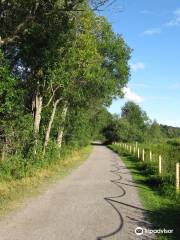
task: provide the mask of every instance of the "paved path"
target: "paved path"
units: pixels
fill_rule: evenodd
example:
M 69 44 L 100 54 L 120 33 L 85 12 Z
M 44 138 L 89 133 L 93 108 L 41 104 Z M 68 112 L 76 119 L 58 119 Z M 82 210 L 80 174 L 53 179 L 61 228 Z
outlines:
M 137 194 L 137 186 L 132 181 L 130 173 L 118 156 L 110 150 L 103 146 L 94 146 L 94 150 L 86 162 L 64 179 L 54 184 L 45 192 L 27 203 L 24 207 L 9 215 L 0 221 L 0 240 L 98 240 L 109 239 L 120 240 L 151 239 L 143 234 L 140 238 L 135 235 L 134 231 L 137 226 L 146 226 L 148 223 L 145 217 L 144 211 Z

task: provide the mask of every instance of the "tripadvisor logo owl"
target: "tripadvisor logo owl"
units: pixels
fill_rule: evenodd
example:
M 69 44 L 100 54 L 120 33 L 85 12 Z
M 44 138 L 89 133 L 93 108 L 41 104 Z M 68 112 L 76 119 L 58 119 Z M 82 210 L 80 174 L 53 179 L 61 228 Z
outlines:
M 143 228 L 139 227 L 138 226 L 135 230 L 135 234 L 139 236 L 143 234 Z

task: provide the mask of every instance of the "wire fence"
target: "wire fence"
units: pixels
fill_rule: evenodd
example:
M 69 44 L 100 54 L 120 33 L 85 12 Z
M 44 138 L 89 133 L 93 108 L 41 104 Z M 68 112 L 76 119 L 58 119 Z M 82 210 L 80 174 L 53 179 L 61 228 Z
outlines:
M 154 167 L 158 175 L 163 178 L 166 179 L 168 178 L 171 183 L 175 184 L 176 191 L 179 192 L 180 188 L 180 176 L 179 161 L 180 153 L 178 148 L 177 152 L 177 154 L 175 148 L 170 148 L 166 146 L 162 146 L 158 148 L 157 144 L 156 148 L 151 146 L 153 145 L 140 144 L 136 142 L 137 143 L 124 143 L 120 142 L 120 143 L 115 142 L 114 144 L 118 146 L 124 151 L 131 155 L 132 155 L 141 161 L 145 163 L 150 164 Z

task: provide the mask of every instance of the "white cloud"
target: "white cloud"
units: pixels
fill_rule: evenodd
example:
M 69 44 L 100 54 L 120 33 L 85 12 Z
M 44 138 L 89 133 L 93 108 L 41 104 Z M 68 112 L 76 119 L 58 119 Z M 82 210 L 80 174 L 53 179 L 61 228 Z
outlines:
M 123 91 L 124 95 L 124 98 L 129 101 L 132 101 L 136 103 L 140 103 L 143 102 L 143 98 L 142 97 L 138 95 L 134 92 L 128 87 L 124 87 Z
M 136 62 L 138 63 L 130 63 L 130 68 L 131 66 L 132 71 L 136 72 L 137 71 L 145 68 L 145 67 L 144 63 L 140 62 Z
M 142 36 L 150 36 L 160 34 L 165 27 L 171 27 L 180 26 L 180 8 L 178 8 L 172 13 L 173 15 L 172 17 L 169 21 L 164 24 L 163 24 L 159 27 L 155 28 L 151 28 L 146 30 L 139 35 Z M 151 13 L 147 10 L 144 10 L 140 12 L 143 14 L 149 14 Z
M 169 27 L 180 26 L 180 8 L 179 8 L 177 9 L 173 12 L 174 17 L 173 15 L 173 17 L 170 21 L 165 24 L 165 26 Z
M 150 28 L 152 29 L 148 29 L 141 33 L 141 36 L 151 36 L 156 34 L 160 34 L 161 32 L 161 28 Z

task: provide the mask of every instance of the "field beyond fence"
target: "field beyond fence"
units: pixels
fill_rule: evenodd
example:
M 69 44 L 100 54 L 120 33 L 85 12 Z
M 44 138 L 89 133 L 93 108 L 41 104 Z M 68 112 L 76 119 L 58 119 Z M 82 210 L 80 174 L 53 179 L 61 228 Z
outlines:
M 144 166 L 144 168 L 148 169 L 148 171 L 151 175 L 158 176 L 159 180 L 160 178 L 162 182 L 169 184 L 170 187 L 173 192 L 173 188 L 178 194 L 180 186 L 179 181 L 179 176 L 180 148 L 180 144 L 173 142 L 170 141 L 166 143 L 151 144 L 139 143 L 119 143 L 115 142 L 114 145 L 118 146 L 122 151 L 124 151 L 133 156 L 141 161 Z

